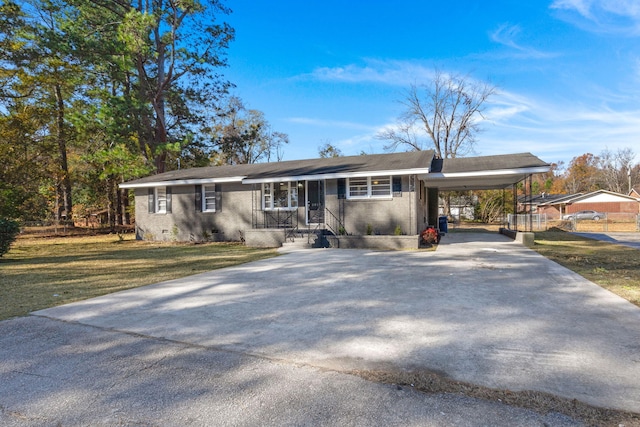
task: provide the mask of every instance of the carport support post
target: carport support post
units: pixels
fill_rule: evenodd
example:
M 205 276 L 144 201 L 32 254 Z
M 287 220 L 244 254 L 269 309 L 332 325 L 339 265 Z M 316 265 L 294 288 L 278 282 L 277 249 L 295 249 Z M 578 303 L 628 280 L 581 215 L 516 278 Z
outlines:
M 529 208 L 529 229 L 528 231 L 532 232 L 533 230 L 533 207 L 532 196 L 532 192 L 533 174 L 529 174 L 529 200 L 528 204 Z
M 505 200 L 506 196 L 506 190 L 504 187 L 502 190 L 501 206 L 503 227 L 508 228 L 509 228 L 508 216 L 506 212 Z
M 427 225 L 438 227 L 439 203 L 439 193 L 437 188 L 431 188 L 427 187 L 427 218 L 428 222 Z
M 517 184 L 513 184 L 512 188 L 513 190 L 513 226 L 514 226 L 513 230 L 517 231 L 518 229 L 518 225 L 517 204 Z

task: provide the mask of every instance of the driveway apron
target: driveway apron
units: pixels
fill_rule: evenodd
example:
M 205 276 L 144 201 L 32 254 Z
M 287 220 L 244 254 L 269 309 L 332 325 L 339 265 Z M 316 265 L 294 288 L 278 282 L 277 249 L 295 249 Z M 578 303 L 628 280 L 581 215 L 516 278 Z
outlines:
M 38 316 L 198 346 L 332 370 L 371 369 L 426 370 L 440 372 L 452 378 L 494 388 L 542 391 L 600 406 L 640 412 L 640 309 L 628 302 L 501 235 L 456 233 L 447 235 L 436 251 L 303 250 L 248 264 L 148 286 L 36 312 Z

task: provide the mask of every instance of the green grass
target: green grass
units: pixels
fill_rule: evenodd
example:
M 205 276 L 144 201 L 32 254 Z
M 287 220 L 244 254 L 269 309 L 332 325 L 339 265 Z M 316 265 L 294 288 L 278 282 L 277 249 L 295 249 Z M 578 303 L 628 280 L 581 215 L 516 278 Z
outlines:
M 561 231 L 535 232 L 535 244 L 533 249 L 548 258 L 579 274 L 589 280 L 639 306 L 640 306 L 640 250 L 624 246 L 586 238 Z
M 136 241 L 131 234 L 122 239 L 115 235 L 100 235 L 53 238 L 20 238 L 0 260 L 0 320 L 23 315 L 36 310 L 94 297 L 114 292 L 186 276 L 275 256 L 277 252 L 272 249 L 255 249 L 236 244 L 219 243 L 199 244 L 180 244 Z

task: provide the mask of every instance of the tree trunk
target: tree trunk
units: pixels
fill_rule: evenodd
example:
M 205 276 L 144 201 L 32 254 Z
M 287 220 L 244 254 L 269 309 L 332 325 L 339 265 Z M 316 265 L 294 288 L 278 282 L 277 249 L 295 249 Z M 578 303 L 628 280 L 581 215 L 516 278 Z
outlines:
M 60 84 L 55 84 L 55 92 L 57 104 L 57 141 L 59 154 L 60 168 L 60 181 L 63 206 L 65 213 L 67 219 L 72 219 L 72 196 L 71 181 L 68 167 L 66 143 L 66 137 L 64 120 L 65 116 L 64 103 Z

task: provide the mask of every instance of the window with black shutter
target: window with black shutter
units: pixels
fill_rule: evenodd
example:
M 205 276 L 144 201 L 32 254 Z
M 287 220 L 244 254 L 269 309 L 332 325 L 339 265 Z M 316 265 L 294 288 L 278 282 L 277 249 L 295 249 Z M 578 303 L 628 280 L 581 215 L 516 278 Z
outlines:
M 195 191 L 194 195 L 195 199 L 195 206 L 196 212 L 202 212 L 202 185 L 195 185 Z
M 399 176 L 395 176 L 391 179 L 393 179 L 392 188 L 394 198 L 395 197 L 401 197 L 402 195 L 402 178 Z

